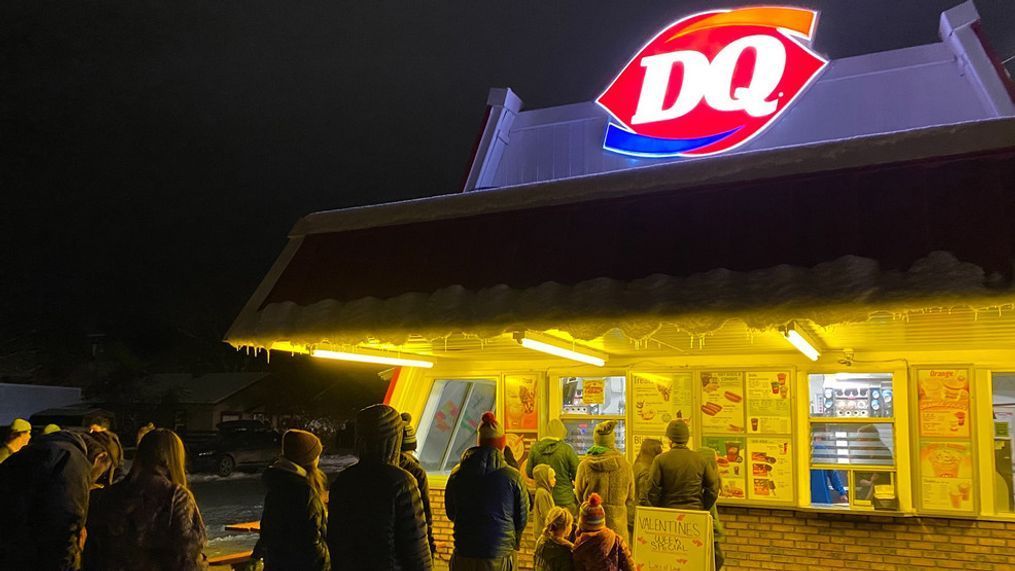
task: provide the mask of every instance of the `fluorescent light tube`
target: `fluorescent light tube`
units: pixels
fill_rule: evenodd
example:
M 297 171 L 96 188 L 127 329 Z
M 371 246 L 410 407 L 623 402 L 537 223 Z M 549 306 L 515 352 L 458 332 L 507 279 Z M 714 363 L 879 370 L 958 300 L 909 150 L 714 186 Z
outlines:
M 783 332 L 786 339 L 797 349 L 808 358 L 813 361 L 817 361 L 820 356 L 820 352 L 802 335 L 792 325 Z
M 311 356 L 326 359 L 396 366 L 427 368 L 432 368 L 435 364 L 430 361 L 392 357 L 368 354 L 321 350 L 316 349 L 311 352 Z
M 515 333 L 515 339 L 525 348 L 568 359 L 600 367 L 605 366 L 605 359 L 594 355 L 577 351 L 532 338 L 529 333 Z

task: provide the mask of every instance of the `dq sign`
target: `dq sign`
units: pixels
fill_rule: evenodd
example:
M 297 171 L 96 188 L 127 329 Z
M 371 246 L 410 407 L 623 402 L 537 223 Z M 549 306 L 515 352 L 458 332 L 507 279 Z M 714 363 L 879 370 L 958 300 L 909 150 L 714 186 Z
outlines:
M 757 7 L 704 13 L 685 18 L 667 27 L 642 48 L 597 100 L 621 125 L 608 124 L 604 149 L 629 155 L 651 157 L 684 156 L 704 156 L 728 151 L 747 142 L 775 120 L 828 63 L 802 43 L 811 41 L 818 13 L 810 10 L 780 7 Z

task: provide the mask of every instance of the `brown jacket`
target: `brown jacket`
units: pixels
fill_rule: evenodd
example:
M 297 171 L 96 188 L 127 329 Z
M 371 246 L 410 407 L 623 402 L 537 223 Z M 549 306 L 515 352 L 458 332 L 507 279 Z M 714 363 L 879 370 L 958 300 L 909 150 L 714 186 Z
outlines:
M 718 498 L 719 488 L 719 479 L 716 464 L 706 462 L 702 455 L 683 446 L 675 446 L 669 451 L 661 454 L 654 459 L 649 472 L 649 481 L 646 499 L 649 505 L 657 507 L 694 510 L 709 510 Z
M 585 502 L 593 492 L 601 496 L 606 515 L 606 526 L 621 536 L 625 542 L 629 542 L 628 531 L 628 511 L 635 508 L 635 485 L 631 466 L 623 454 L 614 449 L 610 449 L 601 454 L 586 456 L 579 465 L 575 483 L 576 491 L 580 502 Z
M 633 571 L 635 567 L 631 552 L 625 540 L 607 527 L 596 531 L 581 531 L 576 540 L 573 552 L 574 566 L 576 571 Z

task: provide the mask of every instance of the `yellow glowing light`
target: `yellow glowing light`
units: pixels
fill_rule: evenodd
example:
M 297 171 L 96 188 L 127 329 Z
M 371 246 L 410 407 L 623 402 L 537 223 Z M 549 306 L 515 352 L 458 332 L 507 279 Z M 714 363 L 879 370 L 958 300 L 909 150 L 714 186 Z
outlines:
M 408 359 L 397 357 L 390 357 L 378 355 L 314 349 L 310 354 L 314 357 L 327 359 L 366 363 L 405 367 L 432 368 L 435 364 L 429 361 L 414 359 Z
M 820 353 L 811 343 L 792 326 L 791 326 L 783 332 L 786 339 L 797 349 L 812 361 L 816 361 L 820 357 Z
M 525 348 L 568 359 L 600 367 L 605 366 L 605 358 L 588 353 L 580 352 L 559 346 L 550 342 L 534 339 L 531 333 L 515 333 L 515 339 Z

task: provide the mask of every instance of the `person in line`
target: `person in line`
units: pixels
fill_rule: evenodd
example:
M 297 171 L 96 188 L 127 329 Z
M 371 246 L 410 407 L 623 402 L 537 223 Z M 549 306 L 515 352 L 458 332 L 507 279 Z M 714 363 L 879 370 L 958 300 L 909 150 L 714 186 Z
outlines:
M 399 466 L 413 476 L 417 484 L 421 497 L 427 529 L 428 544 L 432 555 L 436 556 L 437 548 L 433 533 L 433 520 L 429 494 L 428 475 L 414 455 L 417 445 L 416 432 L 411 423 L 411 414 L 403 412 L 401 416 L 404 425 Z
M 567 509 L 576 517 L 578 510 L 578 502 L 573 489 L 579 463 L 579 459 L 575 451 L 564 439 L 567 433 L 564 424 L 558 419 L 551 419 L 548 425 L 548 435 L 532 445 L 526 464 L 525 471 L 528 478 L 534 478 L 534 470 L 537 465 L 546 464 L 554 470 L 557 482 L 553 489 L 553 496 L 554 504 Z
M 137 428 L 135 442 L 135 447 L 139 444 L 142 438 L 148 433 L 155 429 L 156 427 L 151 421 Z
M 326 477 L 318 466 L 323 447 L 318 437 L 307 431 L 291 429 L 284 433 L 282 440 L 282 455 L 264 471 L 263 480 L 267 489 L 261 520 L 260 537 L 254 549 L 254 557 L 263 559 L 265 571 L 280 570 L 331 571 L 327 542 L 327 517 L 322 499 L 327 487 Z
M 55 424 L 47 424 L 43 429 L 43 436 L 48 435 L 61 430 L 60 426 Z
M 614 431 L 617 424 L 616 420 L 608 420 L 597 425 L 594 432 L 594 444 L 579 465 L 575 485 L 578 496 L 585 503 L 594 492 L 601 498 L 606 515 L 606 526 L 618 534 L 626 543 L 628 540 L 628 513 L 633 512 L 635 504 L 635 485 L 631 466 L 623 454 L 616 450 L 616 439 Z
M 107 487 L 115 483 L 114 479 L 117 475 L 115 468 L 122 462 L 123 454 L 119 441 L 111 431 L 104 431 L 102 432 L 90 433 L 90 436 L 99 442 L 102 447 L 106 450 L 109 456 L 110 463 L 109 468 L 96 479 L 92 486 L 92 490 Z
M 630 549 L 623 537 L 607 527 L 607 516 L 602 500 L 598 494 L 592 493 L 581 507 L 579 518 L 579 530 L 573 551 L 574 567 L 577 571 L 634 571 L 635 567 Z
M 81 552 L 85 539 L 85 526 L 89 505 L 89 491 L 94 482 L 110 468 L 109 453 L 90 435 L 61 431 L 34 440 L 0 466 L 0 570 L 81 570 Z
M 122 445 L 117 434 L 111 430 L 111 419 L 103 415 L 95 415 L 87 419 L 86 422 L 90 434 L 94 434 L 108 432 L 116 442 L 116 448 L 119 452 L 118 457 L 114 458 L 114 464 L 111 476 L 113 481 L 119 481 L 124 476 L 124 458 Z
M 717 466 L 708 464 L 701 455 L 689 449 L 687 445 L 690 437 L 689 427 L 682 421 L 673 419 L 668 425 L 666 431 L 671 443 L 671 449 L 657 456 L 650 467 L 648 489 L 646 493 L 646 503 L 655 507 L 707 511 L 714 505 L 719 493 L 719 482 Z
M 536 488 L 533 506 L 535 529 L 540 531 L 544 528 L 546 520 L 551 509 L 555 507 L 553 500 L 552 491 L 556 483 L 555 472 L 548 464 L 539 464 L 533 471 Z
M 713 536 L 714 571 L 719 571 L 723 566 L 725 559 L 724 554 L 721 549 L 720 543 L 725 539 L 724 527 L 719 519 L 718 504 L 714 503 L 709 510 L 712 518 Z M 718 475 L 718 465 L 717 461 L 718 453 L 715 449 L 708 447 L 701 447 L 696 451 L 705 461 L 709 466 L 715 469 Z M 722 479 L 719 475 L 719 486 L 720 490 L 722 486 Z
M 640 449 L 639 454 L 632 467 L 635 484 L 635 498 L 636 502 L 640 502 L 647 492 L 648 486 L 648 476 L 651 465 L 656 456 L 662 453 L 662 441 L 652 438 L 643 439 Z M 633 534 L 635 519 L 635 510 L 630 510 L 628 514 L 629 533 Z
M 85 570 L 124 571 L 139 569 L 154 571 L 190 571 L 207 569 L 207 561 L 203 553 L 207 542 L 205 526 L 194 497 L 189 489 L 185 469 L 185 451 L 182 441 L 172 430 L 156 429 L 147 435 L 139 445 L 129 474 L 122 480 L 107 488 L 95 492 L 88 519 L 88 540 L 85 546 Z
M 4 445 L 0 447 L 0 464 L 8 458 L 19 451 L 31 441 L 31 424 L 20 418 L 15 418 L 9 426 Z
M 420 492 L 413 476 L 398 466 L 403 434 L 403 422 L 398 412 L 390 406 L 378 404 L 363 409 L 357 413 L 355 447 L 359 462 L 340 473 L 332 484 L 329 501 L 328 544 L 333 571 L 350 571 L 387 569 L 405 571 L 429 571 L 433 564 L 427 537 L 427 530 Z
M 572 551 L 574 546 L 567 538 L 571 533 L 574 521 L 573 517 L 567 509 L 560 507 L 553 507 L 546 515 L 544 526 L 536 544 L 534 556 L 534 563 L 535 571 L 575 571 Z
M 505 433 L 492 412 L 486 412 L 482 416 L 478 432 L 478 445 L 464 452 L 460 463 L 453 469 L 446 485 L 445 498 L 446 513 L 453 524 L 454 550 L 450 567 L 452 571 L 509 571 L 516 568 L 515 552 L 520 549 L 522 538 L 529 516 L 529 499 L 526 487 L 519 471 L 507 465 L 503 453 L 506 444 Z

